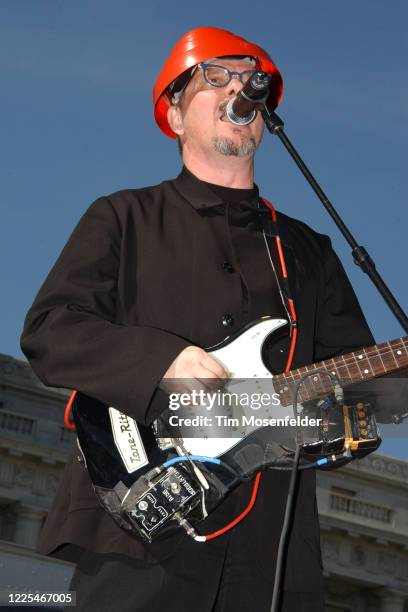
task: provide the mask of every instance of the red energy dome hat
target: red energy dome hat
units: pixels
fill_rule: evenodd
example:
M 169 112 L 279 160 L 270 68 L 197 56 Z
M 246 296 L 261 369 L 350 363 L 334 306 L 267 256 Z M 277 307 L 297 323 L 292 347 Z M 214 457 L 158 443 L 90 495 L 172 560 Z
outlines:
M 227 56 L 234 56 L 253 57 L 256 61 L 256 68 L 272 75 L 270 92 L 268 103 L 272 109 L 276 108 L 281 100 L 283 89 L 283 83 L 282 76 L 270 57 L 262 48 L 228 31 L 212 27 L 203 27 L 188 32 L 176 43 L 155 82 L 153 90 L 154 116 L 159 128 L 169 137 L 175 139 L 176 135 L 171 129 L 167 119 L 167 111 L 170 105 L 169 87 L 184 73 L 199 63 L 212 58 Z

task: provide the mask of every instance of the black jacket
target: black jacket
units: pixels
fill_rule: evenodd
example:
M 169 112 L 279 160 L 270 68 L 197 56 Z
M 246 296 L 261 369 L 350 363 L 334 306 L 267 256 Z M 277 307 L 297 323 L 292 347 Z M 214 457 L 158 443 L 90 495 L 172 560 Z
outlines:
M 44 283 L 27 315 L 21 341 L 22 348 L 37 375 L 46 385 L 79 390 L 121 410 L 141 422 L 149 423 L 157 416 L 156 388 L 171 362 L 188 345 L 211 346 L 228 335 L 222 320 L 229 314 L 235 331 L 248 322 L 250 296 L 234 252 L 229 227 L 223 215 L 213 213 L 224 201 L 184 168 L 178 178 L 153 187 L 121 191 L 95 201 L 84 214 Z M 374 342 L 349 282 L 328 238 L 315 232 L 301 222 L 278 212 L 278 222 L 298 317 L 299 332 L 293 367 L 303 366 Z M 65 471 L 61 485 L 43 531 L 40 552 L 68 557 L 67 542 L 101 552 L 116 551 L 153 562 L 172 554 L 186 535 L 182 533 L 146 546 L 118 527 L 98 504 L 85 468 L 77 461 L 75 452 Z M 312 469 L 301 472 L 295 518 L 290 542 L 287 581 L 292 590 L 306 591 L 321 588 L 319 529 L 315 496 L 315 475 Z M 254 511 L 237 528 L 244 542 L 259 558 L 268 557 L 268 568 L 275 557 L 281 528 L 289 478 L 286 472 L 265 473 Z M 238 488 L 202 525 L 201 533 L 208 533 L 230 521 L 247 503 L 252 486 L 247 483 Z M 230 262 L 235 272 L 228 271 L 225 262 Z

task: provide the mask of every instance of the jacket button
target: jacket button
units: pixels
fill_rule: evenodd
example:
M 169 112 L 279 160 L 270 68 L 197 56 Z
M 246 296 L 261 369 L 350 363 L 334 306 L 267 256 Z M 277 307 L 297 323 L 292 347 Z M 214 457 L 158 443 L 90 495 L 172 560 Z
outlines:
M 224 261 L 222 265 L 224 271 L 228 273 L 232 273 L 234 272 L 234 268 L 230 262 L 228 261 Z
M 225 314 L 222 319 L 222 323 L 224 327 L 232 327 L 234 324 L 234 320 L 231 314 Z

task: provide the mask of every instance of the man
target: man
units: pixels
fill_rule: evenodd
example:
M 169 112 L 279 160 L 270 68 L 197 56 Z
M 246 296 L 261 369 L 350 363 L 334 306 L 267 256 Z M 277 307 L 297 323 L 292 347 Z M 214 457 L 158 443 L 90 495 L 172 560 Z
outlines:
M 254 156 L 264 132 L 260 113 L 248 126 L 238 127 L 225 119 L 226 102 L 235 97 L 252 71 L 258 68 L 272 74 L 270 104 L 278 105 L 283 83 L 276 67 L 264 50 L 227 31 L 203 27 L 185 35 L 172 51 L 157 81 L 154 90 L 156 122 L 166 135 L 178 138 L 184 165 L 179 177 L 152 187 L 123 191 L 96 200 L 82 217 L 27 314 L 21 345 L 35 372 L 46 385 L 76 389 L 122 411 L 142 423 L 150 424 L 163 409 L 158 386 L 168 379 L 221 379 L 225 374 L 221 365 L 204 350 L 261 315 L 285 316 L 285 299 L 281 298 L 269 258 L 275 249 L 273 236 L 265 232 L 271 212 L 261 201 L 254 180 Z M 78 562 L 71 588 L 76 591 L 79 610 L 167 611 L 228 612 L 244 610 L 266 611 L 270 609 L 276 558 L 289 483 L 288 472 L 270 471 L 263 476 L 256 502 L 250 514 L 227 534 L 201 545 L 181 532 L 148 545 L 118 527 L 98 503 L 84 465 L 74 451 L 44 529 L 39 551 Z M 297 316 L 298 337 L 292 367 L 297 367 L 374 342 L 353 291 L 328 238 L 316 233 L 304 224 L 278 212 L 277 218 Z M 285 569 L 281 611 L 316 612 L 323 611 L 323 587 L 314 470 L 301 471 Z M 209 534 L 230 522 L 247 506 L 253 485 L 249 481 L 236 489 L 199 527 L 200 533 Z

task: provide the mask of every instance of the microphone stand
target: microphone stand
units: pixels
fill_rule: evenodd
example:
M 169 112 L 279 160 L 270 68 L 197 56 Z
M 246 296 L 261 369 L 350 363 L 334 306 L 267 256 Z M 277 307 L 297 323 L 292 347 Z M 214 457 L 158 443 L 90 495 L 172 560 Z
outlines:
M 406 333 L 408 334 L 408 318 L 378 272 L 374 262 L 364 247 L 359 245 L 313 176 L 288 138 L 284 131 L 284 123 L 280 117 L 264 104 L 261 112 L 267 128 L 271 134 L 277 135 L 330 215 L 352 249 L 352 254 L 354 261 L 369 277 Z
M 257 106 L 261 112 L 267 128 L 271 134 L 277 135 L 343 235 L 351 248 L 354 261 L 369 277 L 404 330 L 408 335 L 408 318 L 378 272 L 374 262 L 364 247 L 359 245 L 307 167 L 284 131 L 284 122 L 275 112 L 270 110 L 265 103 Z M 298 465 L 297 466 L 301 446 L 297 445 L 296 456 L 291 474 L 288 497 L 286 505 L 285 516 L 279 546 L 271 606 L 271 612 L 279 612 L 282 593 L 283 567 L 287 552 L 287 548 L 293 508 L 295 504 L 295 487 Z M 399 423 L 408 417 L 408 413 L 401 415 L 393 415 L 395 423 Z

